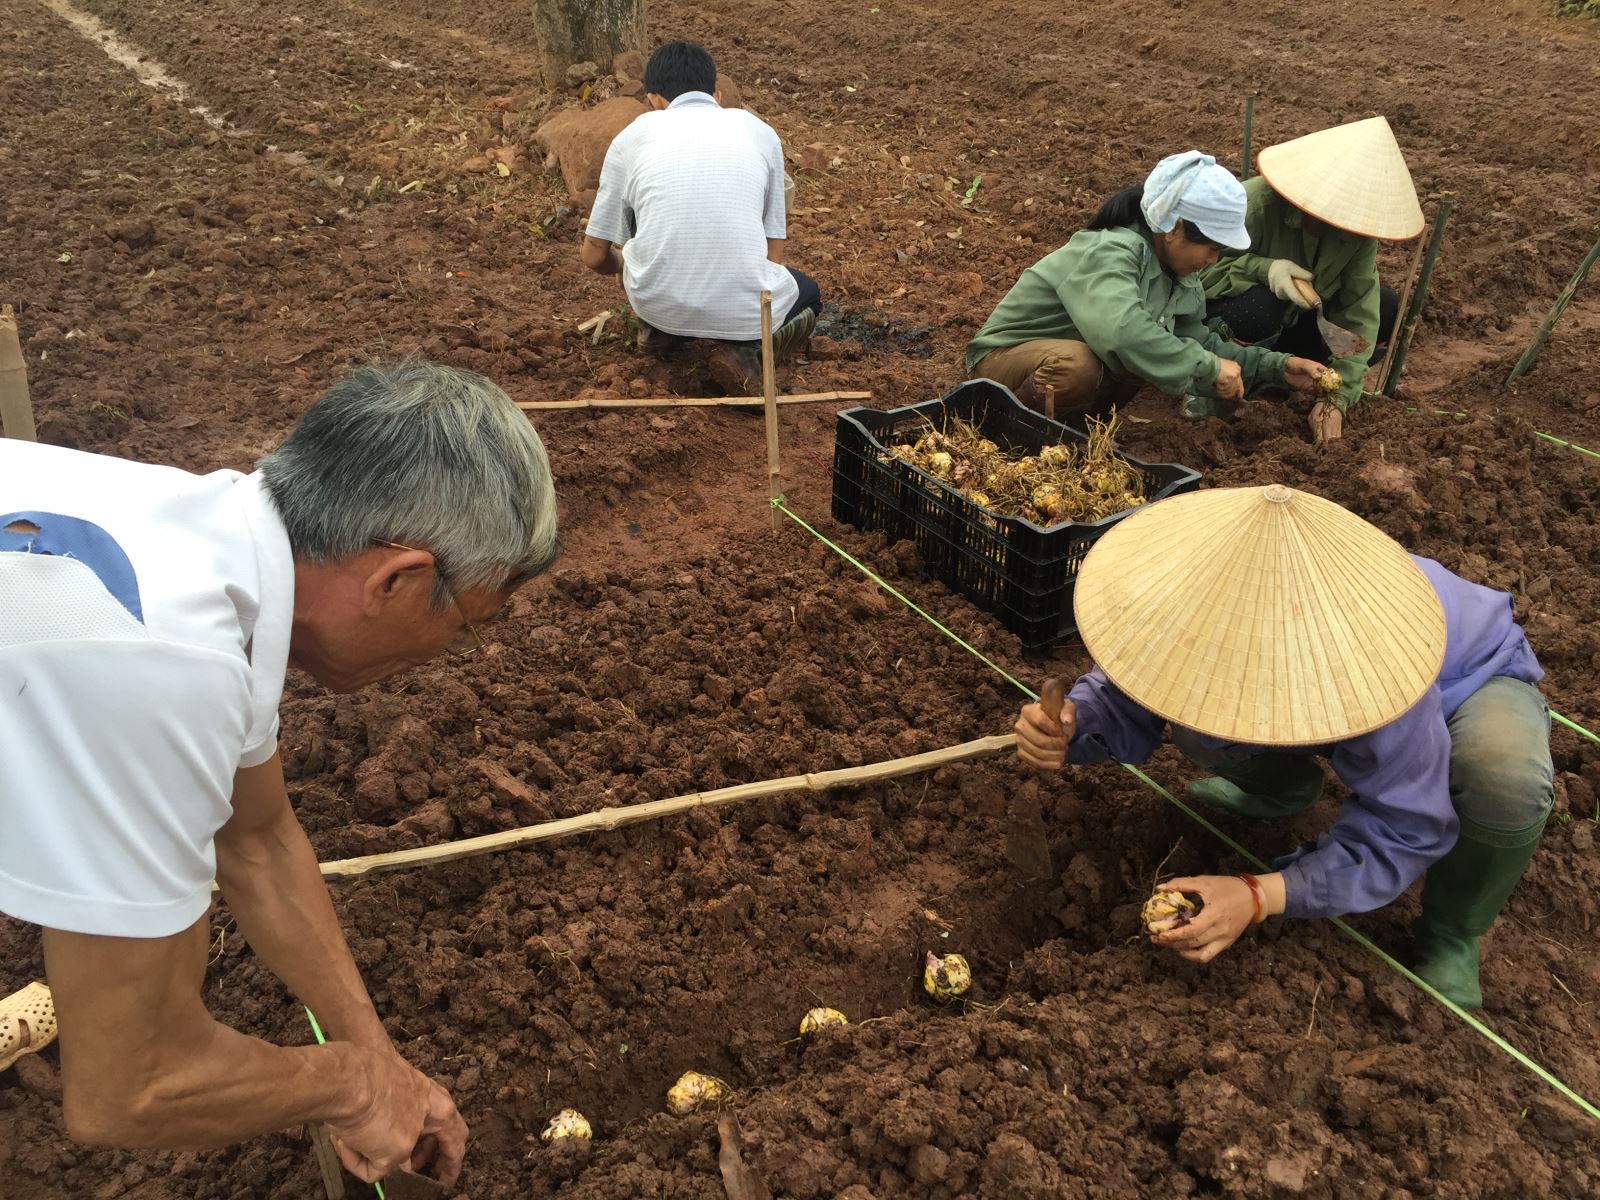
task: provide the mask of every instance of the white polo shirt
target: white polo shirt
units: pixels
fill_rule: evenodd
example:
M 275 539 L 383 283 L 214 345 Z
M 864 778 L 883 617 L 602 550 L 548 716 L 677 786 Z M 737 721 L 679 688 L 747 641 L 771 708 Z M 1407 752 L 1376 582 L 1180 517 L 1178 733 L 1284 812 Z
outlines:
M 667 334 L 746 342 L 760 338 L 760 292 L 770 289 L 775 325 L 781 324 L 798 297 L 798 285 L 787 269 L 767 258 L 767 240 L 787 237 L 781 140 L 771 127 L 744 109 L 724 109 L 706 92 L 690 92 L 676 98 L 666 110 L 643 113 L 618 134 L 606 152 L 587 235 L 625 245 L 623 282 L 631 307 L 640 320 Z
M 184 930 L 207 911 L 215 871 L 214 834 L 230 815 L 235 771 L 267 761 L 273 753 L 292 622 L 294 574 L 287 536 L 258 476 L 222 471 L 207 475 L 0 439 L 0 912 L 67 932 L 159 938 Z

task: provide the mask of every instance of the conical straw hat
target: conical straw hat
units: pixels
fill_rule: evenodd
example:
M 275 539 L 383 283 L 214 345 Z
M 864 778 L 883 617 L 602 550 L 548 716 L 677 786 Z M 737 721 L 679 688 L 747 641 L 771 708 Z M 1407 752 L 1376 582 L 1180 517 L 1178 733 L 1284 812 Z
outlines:
M 1281 486 L 1205 490 L 1159 501 L 1125 518 L 1097 542 L 1082 564 L 1075 590 L 1075 615 L 1086 649 L 1112 682 L 1142 707 L 1188 729 L 1236 743 L 1316 746 L 1380 728 L 1409 710 L 1435 681 L 1443 662 L 1446 628 L 1442 605 L 1428 578 L 1399 545 L 1366 521 L 1325 499 Z
M 1411 239 L 1423 231 L 1424 217 L 1404 158 L 1386 118 L 1374 117 L 1310 134 L 1260 151 L 1257 166 L 1271 188 L 1301 210 L 1337 228 L 1368 237 L 1389 240 Z

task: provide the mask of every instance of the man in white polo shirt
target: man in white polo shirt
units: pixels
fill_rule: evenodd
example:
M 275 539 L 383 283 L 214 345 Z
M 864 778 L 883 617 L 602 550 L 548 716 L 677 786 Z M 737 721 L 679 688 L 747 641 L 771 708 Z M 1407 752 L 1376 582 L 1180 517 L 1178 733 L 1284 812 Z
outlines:
M 78 1141 L 126 1147 L 203 1149 L 314 1121 L 330 1126 L 346 1167 L 370 1182 L 403 1163 L 455 1180 L 468 1132 L 448 1094 L 400 1058 L 373 1007 L 340 930 L 312 848 L 291 807 L 276 745 L 278 704 L 288 664 L 335 691 L 354 691 L 462 644 L 555 554 L 555 502 L 545 450 L 526 419 L 500 389 L 480 376 L 414 360 L 363 370 L 335 384 L 252 476 L 224 470 L 207 475 L 0 439 L 0 912 L 42 926 L 45 963 L 59 1022 L 66 1125 Z M 212 1021 L 202 1002 L 213 878 L 252 949 L 319 1018 L 333 1040 L 326 1046 L 276 1047 Z
M 775 357 L 782 362 L 807 343 L 821 309 L 820 291 L 812 278 L 783 265 L 786 228 L 783 152 L 776 131 L 747 110 L 721 108 L 713 57 L 695 43 L 673 42 L 656 49 L 646 67 L 643 81 L 650 109 L 621 131 L 608 148 L 582 249 L 584 265 L 601 274 L 619 274 L 636 319 L 655 331 L 677 338 L 716 341 L 708 362 L 717 381 L 732 393 L 750 394 L 759 389 L 760 293 L 772 291 Z

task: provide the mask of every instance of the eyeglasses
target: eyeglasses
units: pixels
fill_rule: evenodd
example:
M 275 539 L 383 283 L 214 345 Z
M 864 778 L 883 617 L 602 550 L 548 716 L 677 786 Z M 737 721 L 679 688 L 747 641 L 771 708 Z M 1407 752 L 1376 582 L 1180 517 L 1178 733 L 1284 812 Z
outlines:
M 434 567 L 440 582 L 456 607 L 461 618 L 464 628 L 446 648 L 446 652 L 456 657 L 466 657 L 485 649 L 485 642 L 468 616 L 459 596 L 434 558 Z M 417 548 L 377 538 L 377 544 L 411 552 L 421 552 Z

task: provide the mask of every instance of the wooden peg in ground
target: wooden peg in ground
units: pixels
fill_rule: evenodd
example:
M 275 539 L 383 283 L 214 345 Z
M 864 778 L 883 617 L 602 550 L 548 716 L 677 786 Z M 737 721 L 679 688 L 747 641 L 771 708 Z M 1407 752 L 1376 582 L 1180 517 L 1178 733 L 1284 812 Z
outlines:
M 344 1182 L 342 1165 L 332 1144 L 330 1135 L 326 1127 L 320 1124 L 312 1124 L 305 1127 L 311 1141 L 327 1200 L 345 1200 L 347 1194 Z
M 15 314 L 11 304 L 0 306 L 0 435 L 18 440 L 37 441 L 35 419 L 28 388 L 25 361 L 22 353 Z
M 1049 880 L 1054 878 L 1053 862 L 1041 806 L 1037 794 L 1026 797 L 1019 796 L 1012 799 L 1006 834 L 1006 851 L 1008 859 L 1024 878 L 1031 881 Z M 1059 677 L 1050 677 L 1041 685 L 1040 702 L 1048 719 L 1059 724 L 1065 693 L 1065 683 Z
M 720 1140 L 719 1166 L 728 1200 L 771 1200 L 772 1193 L 763 1179 L 742 1159 L 742 1141 L 737 1121 L 732 1112 L 724 1111 L 718 1118 L 717 1126 Z

